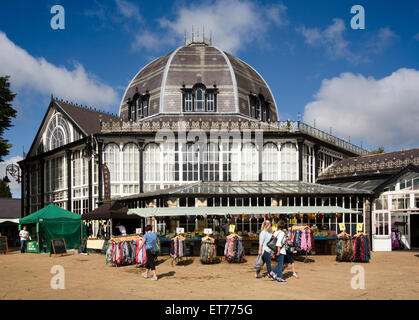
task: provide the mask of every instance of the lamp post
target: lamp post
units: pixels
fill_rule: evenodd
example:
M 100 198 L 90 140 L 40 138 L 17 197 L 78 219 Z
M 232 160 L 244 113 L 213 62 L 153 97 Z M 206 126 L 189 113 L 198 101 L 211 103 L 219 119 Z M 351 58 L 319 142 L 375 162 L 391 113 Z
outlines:
M 6 168 L 6 175 L 3 179 L 3 180 L 5 183 L 9 183 L 11 182 L 9 178 L 8 177 L 8 173 L 12 177 L 20 184 L 22 180 L 22 178 L 20 168 L 18 165 L 13 164 L 9 164 Z

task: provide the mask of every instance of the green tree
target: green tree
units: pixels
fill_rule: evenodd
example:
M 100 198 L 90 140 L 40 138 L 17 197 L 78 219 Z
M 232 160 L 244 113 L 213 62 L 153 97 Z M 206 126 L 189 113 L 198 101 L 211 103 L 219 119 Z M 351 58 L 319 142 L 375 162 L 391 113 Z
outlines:
M 385 152 L 384 147 L 380 147 L 376 150 L 373 150 L 369 153 L 372 154 L 380 154 Z
M 9 144 L 8 141 L 3 139 L 3 135 L 5 130 L 13 126 L 11 122 L 12 118 L 16 118 L 16 110 L 12 106 L 12 102 L 16 95 L 10 89 L 9 76 L 2 76 L 0 79 L 0 162 L 3 161 L 3 157 L 9 154 L 9 148 L 11 148 L 12 144 Z
M 12 195 L 9 187 L 1 178 L 0 180 L 0 198 L 12 198 Z

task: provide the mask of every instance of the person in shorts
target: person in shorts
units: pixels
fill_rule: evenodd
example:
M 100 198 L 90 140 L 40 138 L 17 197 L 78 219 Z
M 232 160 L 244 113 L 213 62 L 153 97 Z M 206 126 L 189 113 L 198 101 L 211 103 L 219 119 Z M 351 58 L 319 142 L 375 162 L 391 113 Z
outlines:
M 295 269 L 294 257 L 294 253 L 296 253 L 296 249 L 295 251 L 293 245 L 291 242 L 288 242 L 288 245 L 286 250 L 286 254 L 284 258 L 283 272 L 289 266 L 287 265 L 291 265 L 292 270 L 293 274 L 292 277 L 298 279 L 299 277 L 296 272 Z
M 143 278 L 147 278 L 150 270 L 152 271 L 153 276 L 150 280 L 157 280 L 158 278 L 156 272 L 155 263 L 157 252 L 155 252 L 155 249 L 156 245 L 159 246 L 159 242 L 158 238 L 156 234 L 152 232 L 152 227 L 151 225 L 147 225 L 145 229 L 146 232 L 143 239 L 140 249 L 145 245 L 146 250 L 147 260 L 145 267 L 146 268 L 146 272 L 142 273 Z

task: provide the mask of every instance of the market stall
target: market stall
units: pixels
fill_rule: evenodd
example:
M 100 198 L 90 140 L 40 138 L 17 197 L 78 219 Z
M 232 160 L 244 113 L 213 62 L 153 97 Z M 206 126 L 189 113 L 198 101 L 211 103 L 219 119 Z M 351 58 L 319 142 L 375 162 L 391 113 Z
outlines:
M 139 216 L 133 215 L 127 215 L 128 208 L 123 206 L 118 201 L 109 201 L 111 202 L 106 202 L 94 210 L 84 214 L 80 217 L 88 228 L 89 232 L 89 236 L 87 240 L 87 249 L 100 250 L 104 247 L 106 240 L 114 236 L 115 234 L 115 226 L 118 222 L 124 225 L 128 234 L 132 234 L 136 233 L 136 229 L 141 228 L 144 230 L 144 219 Z
M 162 254 L 169 254 L 171 238 L 175 235 L 176 228 L 183 227 L 185 231 L 186 255 L 198 256 L 200 252 L 201 241 L 204 236 L 203 232 L 204 228 L 212 228 L 218 256 L 223 255 L 227 235 L 235 231 L 241 237 L 244 249 L 245 255 L 256 255 L 258 251 L 258 235 L 263 220 L 270 219 L 275 223 L 281 219 L 286 222 L 287 228 L 294 225 L 306 225 L 311 228 L 316 248 L 318 241 L 321 254 L 334 254 L 336 246 L 336 233 L 338 226 L 344 219 L 344 215 L 359 214 L 357 211 L 336 206 L 323 207 L 311 206 L 267 206 L 263 207 L 161 207 L 128 209 L 128 215 L 138 215 L 153 222 L 153 230 L 159 234 L 162 247 Z
M 72 249 L 76 246 L 80 247 L 82 237 L 86 235 L 86 229 L 84 225 L 81 221 L 81 216 L 77 214 L 61 208 L 53 204 L 49 204 L 49 205 L 30 215 L 20 219 L 19 230 L 23 224 L 33 228 L 36 232 L 32 232 L 32 238 L 28 245 L 31 249 L 31 252 L 50 252 L 51 239 L 64 239 L 67 248 Z

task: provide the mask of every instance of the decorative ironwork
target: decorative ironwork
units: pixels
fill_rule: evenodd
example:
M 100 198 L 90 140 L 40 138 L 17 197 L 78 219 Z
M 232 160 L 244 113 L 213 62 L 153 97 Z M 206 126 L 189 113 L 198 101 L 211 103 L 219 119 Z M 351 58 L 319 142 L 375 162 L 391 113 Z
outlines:
M 9 164 L 6 168 L 6 176 L 4 179 L 5 182 L 10 182 L 10 180 L 8 178 L 7 174 L 9 174 L 19 183 L 21 183 L 22 179 L 20 168 L 18 165 L 13 164 Z
M 281 121 L 268 123 L 246 120 L 237 122 L 233 121 L 211 121 L 211 123 L 206 120 L 201 120 L 171 121 L 158 120 L 156 121 L 148 120 L 140 122 L 124 121 L 101 122 L 101 133 L 120 132 L 155 132 L 161 129 L 179 130 L 179 124 L 182 123 L 181 127 L 186 130 L 195 129 L 201 129 L 207 131 L 214 129 L 228 130 L 237 129 L 256 131 L 260 130 L 272 132 L 281 132 L 304 133 L 344 149 L 360 155 L 368 154 L 368 151 L 347 141 L 336 137 L 330 134 L 299 121 Z

